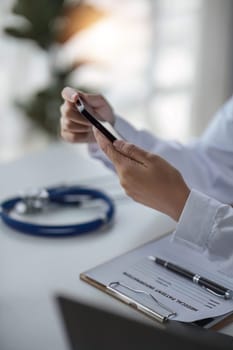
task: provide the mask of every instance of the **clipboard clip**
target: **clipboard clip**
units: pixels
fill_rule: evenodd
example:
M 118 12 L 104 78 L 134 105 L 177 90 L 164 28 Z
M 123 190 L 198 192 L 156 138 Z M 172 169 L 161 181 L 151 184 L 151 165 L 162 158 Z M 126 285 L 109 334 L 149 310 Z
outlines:
M 117 281 L 113 282 L 111 282 L 107 287 L 107 289 L 110 293 L 129 305 L 147 314 L 152 317 L 161 322 L 164 322 L 176 316 L 178 314 L 175 312 L 164 304 L 162 303 L 152 295 L 152 294 L 140 289 L 136 289 L 126 285 L 127 284 Z M 119 286 L 129 290 L 130 291 L 137 293 L 143 294 L 150 297 L 155 303 L 158 306 L 163 309 L 168 313 L 167 315 L 163 315 L 152 309 L 140 303 L 126 295 L 115 288 L 119 287 Z

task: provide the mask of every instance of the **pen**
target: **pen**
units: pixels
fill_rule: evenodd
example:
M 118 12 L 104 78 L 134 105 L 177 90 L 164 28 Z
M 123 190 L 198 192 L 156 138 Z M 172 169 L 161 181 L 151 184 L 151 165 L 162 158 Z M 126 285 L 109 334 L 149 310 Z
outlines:
M 233 292 L 229 289 L 222 286 L 216 283 L 215 282 L 203 277 L 196 273 L 194 273 L 179 266 L 170 262 L 164 260 L 160 258 L 152 256 L 147 257 L 157 264 L 169 270 L 170 271 L 175 273 L 183 277 L 188 279 L 194 283 L 204 288 L 211 293 L 217 296 L 222 297 L 226 299 L 232 299 L 233 297 Z

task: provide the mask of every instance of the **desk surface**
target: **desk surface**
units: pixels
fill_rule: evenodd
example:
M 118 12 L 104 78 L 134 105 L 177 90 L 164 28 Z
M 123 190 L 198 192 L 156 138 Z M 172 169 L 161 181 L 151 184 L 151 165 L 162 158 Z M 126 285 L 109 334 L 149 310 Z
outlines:
M 13 231 L 0 222 L 0 279 L 1 283 L 0 294 L 0 341 L 1 349 L 7 350 L 44 349 L 68 350 L 68 345 L 54 300 L 54 296 L 60 293 L 89 302 L 131 317 L 151 322 L 149 319 L 85 283 L 79 280 L 79 274 L 86 270 L 140 245 L 174 228 L 174 222 L 165 216 L 138 204 L 123 196 L 116 177 L 101 164 L 89 158 L 83 146 L 72 146 L 61 144 L 56 144 L 39 153 L 29 155 L 14 162 L 0 165 L 1 180 L 0 185 L 0 199 L 17 194 L 19 190 L 31 187 L 38 187 L 54 185 L 61 183 L 89 183 L 92 178 L 95 186 L 104 188 L 109 180 L 114 182 L 114 186 L 106 186 L 106 190 L 113 196 L 121 195 L 121 199 L 116 199 L 117 209 L 115 223 L 112 228 L 105 232 L 64 239 L 50 239 L 27 236 Z M 233 325 L 228 325 L 221 332 L 233 335 Z

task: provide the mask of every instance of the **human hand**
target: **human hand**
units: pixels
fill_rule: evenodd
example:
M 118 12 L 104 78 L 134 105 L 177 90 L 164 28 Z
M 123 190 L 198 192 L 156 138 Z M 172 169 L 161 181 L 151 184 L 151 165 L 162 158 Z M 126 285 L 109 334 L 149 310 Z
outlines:
M 62 138 L 66 141 L 74 143 L 89 142 L 95 142 L 95 138 L 92 130 L 92 126 L 78 111 L 75 106 L 75 103 L 79 96 L 88 106 L 88 108 L 99 120 L 106 121 L 113 125 L 115 120 L 112 108 L 104 98 L 103 96 L 95 94 L 88 94 L 77 91 L 69 87 L 65 87 L 62 91 L 62 95 L 64 102 L 61 106 L 60 110 L 61 112 L 60 125 Z
M 119 178 L 121 184 L 127 195 L 136 201 L 147 206 L 167 214 L 175 220 L 178 221 L 190 192 L 190 190 L 184 181 L 182 176 L 179 171 L 162 158 L 154 154 L 145 151 L 133 145 L 121 140 L 117 140 L 113 144 L 95 128 L 93 128 L 95 137 L 98 143 L 101 148 L 113 163 Z

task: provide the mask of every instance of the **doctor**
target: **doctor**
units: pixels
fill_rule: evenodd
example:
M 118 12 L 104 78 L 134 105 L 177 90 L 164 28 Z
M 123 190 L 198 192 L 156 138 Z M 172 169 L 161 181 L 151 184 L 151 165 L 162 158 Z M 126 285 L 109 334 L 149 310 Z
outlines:
M 210 253 L 225 256 L 233 253 L 233 210 L 230 205 L 233 201 L 233 97 L 220 109 L 207 129 L 200 138 L 195 141 L 185 145 L 172 141 L 162 140 L 147 131 L 139 131 L 113 112 L 112 108 L 102 96 L 80 93 L 68 87 L 62 91 L 64 102 L 61 108 L 61 134 L 64 140 L 71 142 L 87 142 L 92 156 L 103 161 L 109 167 L 114 168 L 118 175 L 120 182 L 126 193 L 136 201 L 168 215 L 177 222 L 176 232 L 177 236 L 192 243 L 198 247 L 206 248 Z M 113 145 L 97 130 L 92 127 L 77 111 L 74 107 L 74 103 L 79 95 L 93 110 L 95 115 L 101 120 L 108 121 L 121 136 L 128 141 L 116 140 Z

